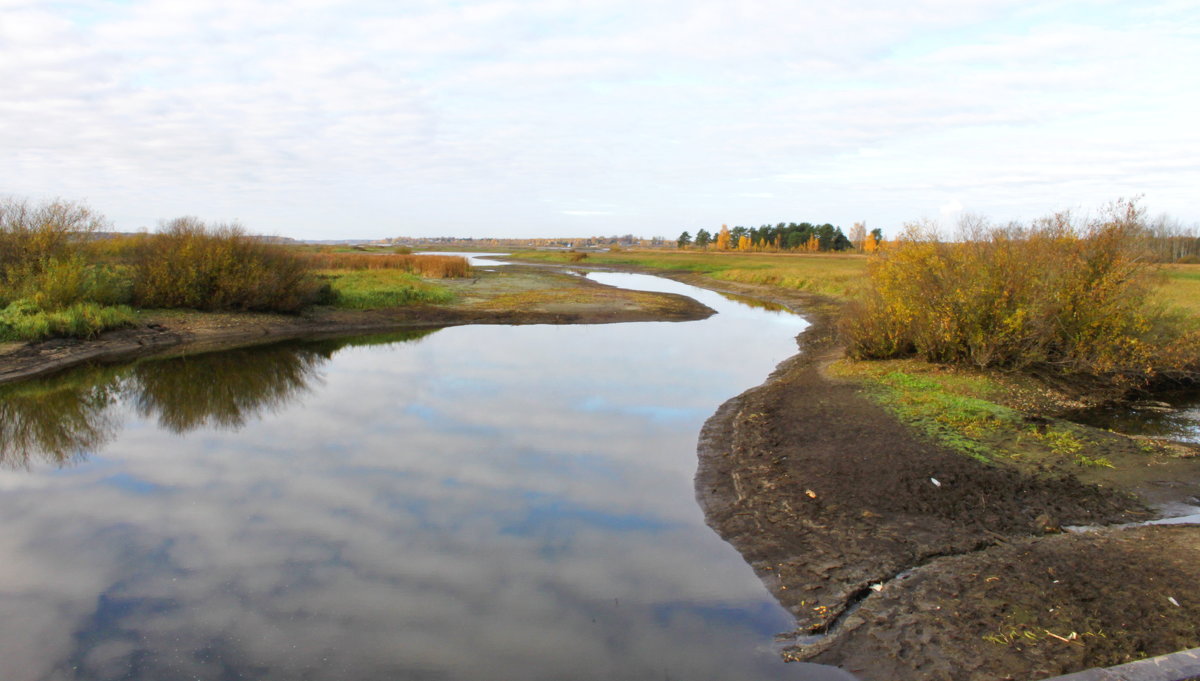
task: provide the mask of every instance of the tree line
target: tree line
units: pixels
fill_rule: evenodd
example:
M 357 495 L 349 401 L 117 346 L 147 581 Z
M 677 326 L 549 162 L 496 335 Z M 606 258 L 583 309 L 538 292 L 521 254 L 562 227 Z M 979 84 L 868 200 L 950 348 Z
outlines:
M 715 234 L 700 228 L 694 237 L 686 230 L 676 240 L 677 247 L 720 250 L 830 252 L 855 250 L 873 252 L 882 241 L 882 231 L 876 228 L 868 233 L 863 223 L 856 223 L 849 238 L 840 228 L 828 223 L 824 224 L 781 222 L 775 225 L 768 224 L 757 227 L 736 226 L 731 228 L 724 224 Z

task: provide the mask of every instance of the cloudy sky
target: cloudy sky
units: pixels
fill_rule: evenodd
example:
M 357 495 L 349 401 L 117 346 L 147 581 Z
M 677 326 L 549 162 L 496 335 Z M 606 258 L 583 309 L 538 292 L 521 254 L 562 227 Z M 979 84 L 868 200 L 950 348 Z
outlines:
M 254 231 L 304 238 L 371 238 L 396 235 L 565 236 L 631 233 L 675 237 L 682 229 L 786 221 L 865 222 L 889 230 L 909 219 L 948 218 L 963 210 L 1008 220 L 1066 208 L 1093 210 L 1114 198 L 1141 194 L 1149 210 L 1200 223 L 1200 68 L 1200 1 L 933 0 L 837 2 L 800 0 L 289 0 L 0 0 L 0 195 L 84 200 L 126 230 L 182 215 L 241 221 Z

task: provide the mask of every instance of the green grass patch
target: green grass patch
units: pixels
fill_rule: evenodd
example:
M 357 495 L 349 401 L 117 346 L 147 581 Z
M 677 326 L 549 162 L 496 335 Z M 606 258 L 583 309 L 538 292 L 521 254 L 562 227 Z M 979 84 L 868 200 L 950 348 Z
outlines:
M 1170 265 L 1163 268 L 1164 282 L 1159 291 L 1163 299 L 1189 316 L 1200 322 L 1200 265 Z
M 425 281 L 415 275 L 396 270 L 360 270 L 352 271 L 335 270 L 322 273 L 334 293 L 334 306 L 348 309 L 374 309 L 419 304 L 438 304 L 451 302 L 454 298 L 454 293 L 443 287 Z
M 18 300 L 0 310 L 0 340 L 13 341 L 35 341 L 53 337 L 67 337 L 86 338 L 93 337 L 106 330 L 130 326 L 136 321 L 136 313 L 127 306 L 107 306 L 89 302 L 76 303 L 57 310 L 46 311 L 30 300 Z
M 1105 433 L 1063 420 L 1026 416 L 1027 412 L 1009 404 L 1027 404 L 1038 414 L 1051 402 L 1018 377 L 962 371 L 912 360 L 894 361 L 861 361 L 841 360 L 830 367 L 831 375 L 864 385 L 868 397 L 882 406 L 898 420 L 927 439 L 983 462 L 1001 462 L 1020 466 L 1034 472 L 1068 468 L 1116 468 L 1108 453 L 1122 453 L 1122 462 L 1130 452 L 1139 451 L 1136 443 L 1111 433 Z
M 963 454 L 984 462 L 990 462 L 1002 455 L 995 443 L 1005 431 L 1019 427 L 1023 417 L 1019 412 L 989 401 L 953 392 L 937 380 L 896 371 L 875 375 L 869 382 L 869 394 L 900 420 L 926 437 Z

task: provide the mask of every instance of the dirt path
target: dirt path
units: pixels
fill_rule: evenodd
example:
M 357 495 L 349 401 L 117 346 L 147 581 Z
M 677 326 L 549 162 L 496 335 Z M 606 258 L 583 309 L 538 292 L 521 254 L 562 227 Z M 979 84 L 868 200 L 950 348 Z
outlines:
M 1200 645 L 1200 527 L 1190 526 L 1048 536 L 1047 527 L 1130 522 L 1153 515 L 1130 493 L 1083 484 L 1070 477 L 1038 478 L 999 466 L 988 466 L 916 438 L 851 384 L 830 381 L 821 367 L 842 354 L 834 333 L 837 305 L 818 297 L 732 284 L 728 291 L 772 298 L 806 314 L 813 325 L 799 338 L 803 353 L 782 364 L 766 383 L 729 401 L 708 421 L 701 435 L 696 490 L 711 527 L 738 549 L 779 601 L 797 617 L 796 644 L 784 657 L 840 665 L 866 680 L 917 679 L 1036 679 L 1095 666 L 1105 666 Z

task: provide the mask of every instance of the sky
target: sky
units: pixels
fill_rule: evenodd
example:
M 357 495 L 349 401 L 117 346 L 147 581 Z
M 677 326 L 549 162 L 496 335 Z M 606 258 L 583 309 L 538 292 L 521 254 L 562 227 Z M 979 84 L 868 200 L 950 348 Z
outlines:
M 798 0 L 358 0 L 0 0 L 0 195 L 40 201 L 56 197 L 87 203 L 121 231 L 155 227 L 161 220 L 190 215 L 209 221 L 239 221 L 252 231 L 304 239 L 409 236 L 542 237 L 626 234 L 674 237 L 684 230 L 801 221 L 894 229 L 924 218 L 950 223 L 965 212 L 1007 222 L 1071 208 L 1087 214 L 1120 197 L 1140 196 L 1149 212 L 1200 224 L 1200 0 L 1089 1 L 933 0 L 838 2 Z

